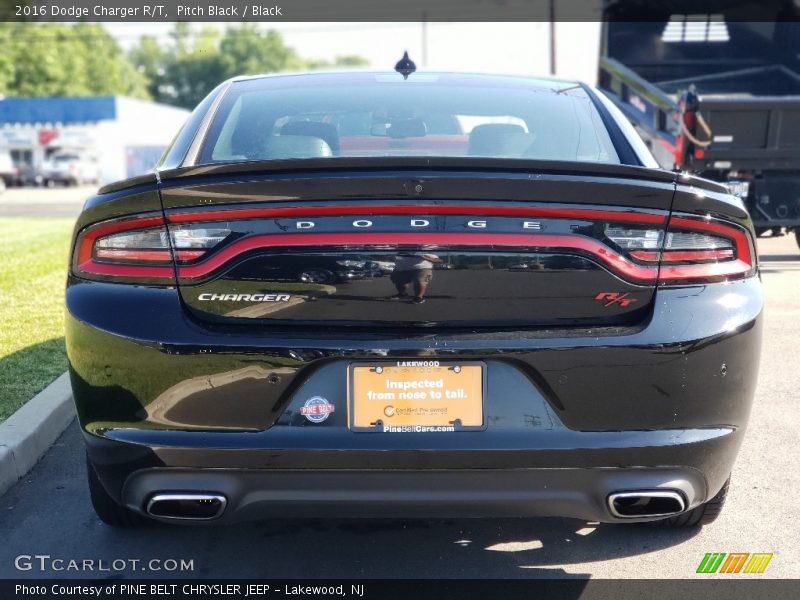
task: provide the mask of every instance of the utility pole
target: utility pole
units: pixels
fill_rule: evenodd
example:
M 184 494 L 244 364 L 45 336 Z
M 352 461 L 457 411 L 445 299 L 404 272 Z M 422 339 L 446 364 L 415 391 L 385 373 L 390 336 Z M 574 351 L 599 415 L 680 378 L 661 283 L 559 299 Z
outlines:
M 428 33 L 427 12 L 423 12 L 422 15 L 421 32 L 422 40 L 422 58 L 421 63 L 423 67 L 427 67 L 428 51 Z
M 556 33 L 555 10 L 555 0 L 549 0 L 549 22 L 550 62 L 550 76 L 556 76 Z

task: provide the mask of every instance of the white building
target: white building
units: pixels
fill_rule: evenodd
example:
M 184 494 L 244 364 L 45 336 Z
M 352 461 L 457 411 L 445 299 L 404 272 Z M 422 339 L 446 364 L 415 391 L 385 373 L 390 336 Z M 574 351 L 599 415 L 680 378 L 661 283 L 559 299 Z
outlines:
M 49 156 L 62 150 L 75 151 L 97 158 L 100 174 L 100 183 L 107 183 L 147 172 L 153 167 L 163 151 L 176 134 L 188 115 L 189 111 L 169 106 L 120 96 L 100 96 L 96 97 L 52 97 L 34 98 L 12 97 L 0 99 L 0 151 L 8 150 L 18 168 L 32 168 L 37 172 Z

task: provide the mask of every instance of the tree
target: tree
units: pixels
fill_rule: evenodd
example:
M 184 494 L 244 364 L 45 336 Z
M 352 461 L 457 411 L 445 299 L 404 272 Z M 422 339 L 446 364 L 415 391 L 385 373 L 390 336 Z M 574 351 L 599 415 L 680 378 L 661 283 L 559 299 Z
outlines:
M 356 56 L 337 57 L 333 63 L 321 60 L 304 60 L 291 48 L 285 45 L 282 37 L 278 32 L 261 30 L 256 24 L 246 23 L 236 27 L 228 27 L 222 34 L 216 29 L 193 30 L 188 23 L 177 23 L 171 35 L 170 44 L 166 46 L 159 44 L 155 38 L 145 36 L 129 53 L 130 60 L 147 80 L 149 93 L 155 100 L 188 108 L 192 108 L 220 82 L 238 75 L 250 75 L 290 70 L 326 68 L 333 66 L 362 66 L 368 64 L 366 59 Z
M 97 95 L 127 95 L 137 97 L 147 97 L 146 79 L 135 70 L 115 41 L 100 24 L 84 23 L 70 25 L 55 23 L 9 23 L 0 28 L 0 43 L 3 49 L 0 60 L 0 92 L 8 96 L 44 96 L 57 95 L 74 96 Z
M 149 81 L 149 91 L 152 97 L 159 101 L 188 108 L 194 107 L 220 82 L 239 74 L 252 74 L 302 68 L 302 63 L 293 50 L 285 45 L 280 35 L 273 31 L 263 32 L 254 24 L 243 24 L 238 27 L 227 28 L 222 35 L 217 28 L 205 28 L 199 31 L 192 30 L 188 23 L 177 23 L 171 35 L 171 44 L 163 48 L 153 37 L 144 37 L 129 53 L 130 60 Z
M 72 27 L 74 35 L 78 37 L 84 62 L 80 67 L 86 86 L 92 93 L 100 95 L 123 95 L 144 98 L 149 97 L 146 79 L 139 73 L 107 31 L 98 24 L 78 23 Z
M 8 95 L 9 91 L 9 86 L 14 78 L 15 69 L 14 62 L 14 58 L 10 52 L 2 51 L 0 54 L 0 99 L 4 95 Z M 0 23 L 0 48 L 10 48 L 12 33 L 12 25 L 9 23 Z
M 0 94 L 8 96 L 57 96 L 124 95 L 150 99 L 191 109 L 219 83 L 233 76 L 293 70 L 366 65 L 368 61 L 358 56 L 337 57 L 333 62 L 321 60 L 304 60 L 285 44 L 280 34 L 274 31 L 264 31 L 255 24 L 247 23 L 221 31 L 213 26 L 197 30 L 187 23 L 177 23 L 168 41 L 145 35 L 127 54 L 99 23 L 34 23 L 0 23 Z
M 215 28 L 206 27 L 194 36 L 190 35 L 189 24 L 179 23 L 172 35 L 173 47 L 168 49 L 164 66 L 164 80 L 160 95 L 156 96 L 156 100 L 191 109 L 204 98 L 213 88 L 227 77 L 219 52 L 219 31 Z
M 155 37 L 147 35 L 141 37 L 138 45 L 129 52 L 129 61 L 146 82 L 148 96 L 154 99 L 160 99 L 166 94 L 165 89 L 167 85 L 165 67 L 167 59 L 167 53 L 159 44 Z
M 303 67 L 303 63 L 299 58 L 294 50 L 285 45 L 279 33 L 271 30 L 264 33 L 258 29 L 257 24 L 248 23 L 236 28 L 227 28 L 220 44 L 221 59 L 225 67 L 227 77 L 232 77 L 236 75 L 251 75 L 288 70 L 296 70 Z
M 355 55 L 336 56 L 333 62 L 320 59 L 310 59 L 305 62 L 304 68 L 311 70 L 322 69 L 327 69 L 339 67 L 345 68 L 362 67 L 369 66 L 369 61 L 362 57 Z

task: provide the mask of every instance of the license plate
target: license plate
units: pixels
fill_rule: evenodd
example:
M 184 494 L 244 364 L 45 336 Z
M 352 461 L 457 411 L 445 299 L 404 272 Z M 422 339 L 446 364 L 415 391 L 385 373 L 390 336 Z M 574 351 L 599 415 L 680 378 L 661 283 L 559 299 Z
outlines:
M 348 381 L 348 415 L 350 429 L 356 431 L 403 433 L 447 432 L 482 429 L 484 424 L 483 405 L 485 393 L 484 362 L 440 363 L 436 361 L 399 361 L 390 363 L 354 363 L 349 366 Z

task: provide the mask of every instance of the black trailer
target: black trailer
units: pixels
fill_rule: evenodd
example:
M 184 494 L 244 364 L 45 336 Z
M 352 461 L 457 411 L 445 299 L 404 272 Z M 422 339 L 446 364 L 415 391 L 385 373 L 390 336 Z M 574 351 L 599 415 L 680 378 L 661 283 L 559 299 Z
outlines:
M 745 198 L 759 235 L 779 235 L 794 231 L 800 245 L 800 25 L 797 21 L 741 22 L 726 19 L 725 13 L 711 15 L 662 14 L 663 19 L 644 22 L 612 21 L 605 22 L 600 62 L 599 86 L 632 122 L 663 167 L 686 170 L 728 184 L 732 192 Z M 786 14 L 765 16 L 765 18 L 786 18 Z

